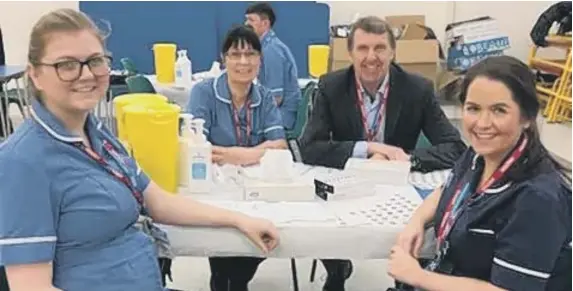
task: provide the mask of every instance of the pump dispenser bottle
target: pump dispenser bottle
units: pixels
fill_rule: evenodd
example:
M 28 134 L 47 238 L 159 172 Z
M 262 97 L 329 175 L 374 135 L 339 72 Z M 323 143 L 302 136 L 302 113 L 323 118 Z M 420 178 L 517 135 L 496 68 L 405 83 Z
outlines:
M 190 193 L 210 193 L 213 181 L 212 176 L 212 148 L 211 144 L 207 139 L 203 131 L 205 121 L 202 119 L 192 119 L 190 128 L 192 133 L 191 136 L 192 143 L 191 141 L 187 150 L 188 169 L 189 173 L 188 178 L 188 188 Z

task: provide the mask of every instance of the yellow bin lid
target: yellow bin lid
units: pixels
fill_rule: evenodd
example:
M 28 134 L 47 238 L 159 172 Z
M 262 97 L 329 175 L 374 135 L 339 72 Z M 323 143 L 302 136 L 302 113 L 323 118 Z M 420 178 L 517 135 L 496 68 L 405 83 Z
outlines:
M 168 99 L 164 96 L 159 94 L 145 93 L 132 93 L 130 94 L 125 94 L 115 97 L 113 103 L 114 101 L 115 106 L 119 106 L 122 107 L 126 105 L 140 102 L 155 101 L 163 102 L 167 103 Z

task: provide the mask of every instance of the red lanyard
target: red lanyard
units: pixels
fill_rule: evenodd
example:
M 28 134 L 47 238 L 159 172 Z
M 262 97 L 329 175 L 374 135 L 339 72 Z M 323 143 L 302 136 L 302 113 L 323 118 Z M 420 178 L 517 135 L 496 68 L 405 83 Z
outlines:
M 384 111 L 385 104 L 388 96 L 389 88 L 388 75 L 383 82 L 382 86 L 383 88 L 382 90 L 383 92 L 381 100 L 379 101 L 379 105 L 377 117 L 373 127 L 368 126 L 367 115 L 365 111 L 364 104 L 364 90 L 357 77 L 356 81 L 358 104 L 360 107 L 362 121 L 366 135 L 368 141 L 373 141 L 378 133 L 380 129 L 382 122 Z M 378 92 L 375 93 L 378 94 Z
M 251 102 L 250 99 L 245 102 L 246 118 L 246 136 L 243 143 L 242 133 L 240 124 L 239 114 L 239 110 L 232 103 L 233 118 L 236 135 L 237 142 L 239 146 L 249 146 L 252 128 L 251 126 L 252 114 Z
M 465 204 L 469 200 L 463 200 L 468 196 L 472 196 L 465 193 L 465 196 L 460 193 L 470 191 L 467 189 L 461 189 L 469 187 L 466 183 L 459 182 L 456 188 L 456 192 L 450 200 L 438 229 L 437 236 L 438 244 L 438 248 L 441 246 L 452 229 L 455 222 L 459 214 L 463 208 L 461 204 Z M 489 178 L 474 194 L 477 196 L 484 194 L 487 189 L 496 182 L 500 180 L 508 170 L 519 158 L 523 153 L 528 141 L 528 139 L 525 135 L 519 146 L 515 148 L 511 154 L 501 166 L 496 169 L 496 170 Z M 453 207 L 457 205 L 455 209 Z
M 93 150 L 87 147 L 81 142 L 78 142 L 73 144 L 88 155 L 87 156 L 91 158 L 104 168 L 105 170 L 117 179 L 122 182 L 127 186 L 138 203 L 142 208 L 144 204 L 143 194 L 136 190 L 133 186 L 129 178 L 124 175 L 111 167 L 107 161 Z M 108 141 L 104 139 L 103 143 L 104 149 L 111 155 L 119 155 Z

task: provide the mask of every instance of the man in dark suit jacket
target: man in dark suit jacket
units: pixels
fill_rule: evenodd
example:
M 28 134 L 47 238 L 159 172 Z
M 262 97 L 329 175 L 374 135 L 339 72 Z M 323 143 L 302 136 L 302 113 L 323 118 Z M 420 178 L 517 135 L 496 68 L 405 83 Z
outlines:
M 348 49 L 353 63 L 351 67 L 327 74 L 320 78 L 312 112 L 301 139 L 301 152 L 305 163 L 337 168 L 342 168 L 350 157 L 412 161 L 413 170 L 426 172 L 451 167 L 466 148 L 456 128 L 449 122 L 435 98 L 432 82 L 419 76 L 406 72 L 393 62 L 396 42 L 387 23 L 376 17 L 364 17 L 353 24 L 348 40 Z M 350 261 L 336 260 L 323 260 L 328 276 L 324 291 L 344 291 L 344 282 L 350 275 L 352 266 Z M 429 148 L 415 149 L 418 138 L 422 131 L 432 144 Z

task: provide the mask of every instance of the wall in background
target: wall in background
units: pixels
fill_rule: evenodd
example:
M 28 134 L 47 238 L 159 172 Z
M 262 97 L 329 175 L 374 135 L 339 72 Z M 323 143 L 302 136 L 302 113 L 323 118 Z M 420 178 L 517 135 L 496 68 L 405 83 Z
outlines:
M 193 63 L 193 72 L 209 70 L 213 62 L 219 58 L 221 46 L 228 31 L 233 25 L 245 23 L 244 12 L 251 3 L 247 1 L 229 1 L 197 2 L 169 1 L 165 2 L 153 1 L 140 2 L 130 1 L 80 1 L 80 10 L 86 13 L 96 20 L 103 19 L 111 23 L 112 31 L 107 43 L 108 50 L 114 55 L 115 67 L 121 67 L 119 60 L 125 56 L 133 60 L 139 71 L 146 73 L 154 73 L 152 45 L 158 42 L 168 42 L 177 44 L 177 49 L 185 49 Z M 308 46 L 312 44 L 329 44 L 329 10 L 327 4 L 311 1 L 297 2 L 277 1 L 272 4 L 278 19 L 274 26 L 274 30 L 289 47 L 297 64 L 299 77 L 308 77 L 307 60 Z M 298 21 L 287 21 L 295 18 Z
M 339 1 L 320 1 L 330 6 L 330 16 L 331 24 L 345 24 L 351 21 L 356 13 L 363 15 L 374 15 L 382 17 L 393 15 L 422 14 L 426 16 L 426 25 L 433 29 L 437 37 L 443 45 L 445 34 L 445 28 L 448 23 L 466 20 L 482 16 L 490 16 L 498 20 L 500 30 L 509 36 L 511 48 L 506 52 L 523 60 L 527 59 L 531 43 L 529 35 L 530 31 L 541 13 L 557 1 L 433 1 L 374 2 L 358 1 L 353 2 Z
M 459 21 L 485 15 L 489 15 L 499 20 L 500 29 L 509 35 L 512 47 L 507 53 L 526 60 L 531 42 L 529 36 L 529 32 L 541 12 L 557 1 L 515 1 L 497 2 L 465 1 L 461 2 L 443 1 L 425 2 L 421 1 L 383 2 L 370 2 L 354 1 L 350 2 L 332 1 L 322 1 L 330 6 L 330 18 L 331 24 L 349 23 L 357 12 L 363 15 L 377 15 L 383 17 L 388 15 L 403 14 L 425 14 L 427 24 L 434 29 L 439 39 L 443 41 L 445 25 L 453 21 Z M 26 53 L 29 34 L 33 24 L 41 15 L 56 8 L 67 7 L 78 9 L 79 5 L 77 1 L 42 1 L 33 3 L 10 1 L 0 1 L 0 25 L 4 35 L 7 64 L 23 64 L 26 60 Z M 519 13 L 509 13 L 519 8 Z
M 26 64 L 29 39 L 29 35 L 36 21 L 44 14 L 52 10 L 60 8 L 68 8 L 79 9 L 79 2 L 75 1 L 35 1 L 37 2 L 0 1 L 0 26 L 2 30 L 6 57 L 6 63 L 10 65 L 21 64 Z

